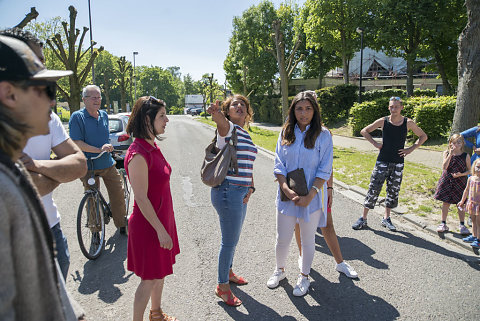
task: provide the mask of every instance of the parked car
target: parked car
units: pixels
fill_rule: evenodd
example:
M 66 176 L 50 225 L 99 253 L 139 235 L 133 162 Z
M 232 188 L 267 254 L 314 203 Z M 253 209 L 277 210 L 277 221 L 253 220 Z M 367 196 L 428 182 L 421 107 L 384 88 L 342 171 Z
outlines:
M 187 112 L 188 113 L 192 115 L 192 116 L 199 115 L 203 112 L 203 107 L 194 107 L 190 108 Z
M 112 144 L 114 148 L 113 158 L 115 159 L 117 168 L 124 168 L 124 159 L 128 148 L 133 141 L 133 137 L 126 133 L 126 129 L 129 119 L 130 113 L 119 113 L 112 115 L 108 115 L 109 121 L 109 138 L 110 144 Z

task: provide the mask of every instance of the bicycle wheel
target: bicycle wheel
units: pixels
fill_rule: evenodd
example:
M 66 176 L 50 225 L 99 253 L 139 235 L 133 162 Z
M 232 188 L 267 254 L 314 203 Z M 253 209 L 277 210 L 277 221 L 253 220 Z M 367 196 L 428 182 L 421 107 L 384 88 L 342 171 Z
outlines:
M 122 168 L 118 170 L 122 178 L 123 185 L 124 189 L 124 195 L 126 210 L 126 222 L 127 232 L 128 230 L 128 226 L 129 210 L 131 187 L 128 181 L 126 170 Z
M 98 196 L 95 192 L 87 192 L 82 199 L 79 206 L 77 218 L 77 235 L 80 248 L 85 257 L 91 260 L 96 259 L 100 255 L 105 243 L 105 232 L 104 211 L 103 207 L 100 203 Z

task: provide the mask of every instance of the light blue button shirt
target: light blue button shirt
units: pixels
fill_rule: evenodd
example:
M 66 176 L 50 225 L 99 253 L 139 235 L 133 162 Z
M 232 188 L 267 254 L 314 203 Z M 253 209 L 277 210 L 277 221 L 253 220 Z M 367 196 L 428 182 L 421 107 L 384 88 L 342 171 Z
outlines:
M 327 199 L 328 199 L 326 182 L 330 177 L 332 172 L 333 154 L 333 144 L 331 135 L 326 128 L 322 128 L 320 135 L 316 139 L 314 148 L 308 150 L 304 145 L 305 135 L 310 126 L 309 125 L 303 133 L 296 124 L 294 131 L 296 139 L 294 143 L 290 145 L 281 145 L 282 135 L 281 132 L 277 142 L 274 169 L 274 174 L 280 174 L 286 177 L 288 172 L 292 171 L 299 168 L 303 168 L 306 178 L 308 189 L 310 190 L 316 177 L 326 180 L 323 188 L 314 198 L 307 207 L 296 206 L 293 201 L 288 201 L 282 202 L 280 199 L 280 188 L 278 188 L 276 202 L 277 210 L 281 213 L 288 216 L 294 216 L 309 221 L 310 214 L 322 209 L 325 215 L 321 215 L 319 226 L 326 226 Z

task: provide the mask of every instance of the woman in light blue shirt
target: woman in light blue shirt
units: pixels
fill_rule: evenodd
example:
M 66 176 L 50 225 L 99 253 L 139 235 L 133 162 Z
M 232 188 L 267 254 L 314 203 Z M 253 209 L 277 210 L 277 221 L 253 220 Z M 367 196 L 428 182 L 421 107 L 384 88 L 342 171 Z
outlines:
M 315 250 L 315 234 L 317 226 L 325 227 L 327 218 L 327 189 L 326 182 L 331 175 L 333 158 L 333 147 L 332 138 L 328 130 L 322 126 L 321 116 L 318 104 L 314 96 L 309 92 L 301 92 L 295 96 L 289 109 L 287 119 L 277 141 L 274 173 L 278 180 L 279 186 L 276 199 L 277 217 L 276 264 L 276 270 L 267 282 L 269 288 L 276 288 L 280 281 L 286 277 L 284 269 L 289 247 L 297 220 L 300 226 L 302 245 L 302 268 L 293 292 L 294 296 L 303 296 L 308 290 L 310 283 L 308 278 Z M 287 186 L 287 173 L 300 168 L 304 170 L 308 191 L 307 196 L 300 196 Z M 281 190 L 287 197 L 288 201 L 281 201 Z

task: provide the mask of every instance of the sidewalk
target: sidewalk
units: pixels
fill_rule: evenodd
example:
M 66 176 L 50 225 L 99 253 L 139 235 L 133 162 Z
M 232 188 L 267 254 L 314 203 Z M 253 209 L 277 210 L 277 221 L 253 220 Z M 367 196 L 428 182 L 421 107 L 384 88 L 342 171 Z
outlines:
M 417 226 L 421 229 L 425 230 L 442 239 L 454 243 L 463 248 L 471 251 L 472 249 L 469 243 L 464 243 L 458 235 L 453 233 L 443 233 L 440 235 L 436 230 L 437 226 L 428 224 L 420 217 L 413 213 L 409 213 L 405 207 L 399 206 L 391 211 L 399 215 L 397 217 L 405 220 Z M 424 165 L 433 168 L 441 168 L 442 164 L 442 152 L 429 150 L 421 147 L 406 157 L 406 160 Z M 352 137 L 337 135 L 333 135 L 333 143 L 335 147 L 352 148 L 364 152 L 378 153 L 378 150 L 365 139 L 362 137 Z M 335 184 L 343 189 L 342 194 L 362 204 L 367 191 L 357 186 L 351 186 L 334 179 Z M 264 129 L 276 131 L 280 132 L 283 127 L 266 123 L 254 123 L 250 125 Z M 274 153 L 264 150 L 272 155 Z M 479 253 L 474 251 L 477 255 Z
M 434 168 L 440 169 L 442 165 L 442 152 L 430 150 L 420 147 L 406 157 L 407 161 L 418 163 Z M 378 153 L 378 150 L 363 137 L 353 137 L 338 135 L 333 135 L 333 143 L 335 147 L 353 148 L 363 152 L 367 152 Z M 255 123 L 255 122 L 250 125 L 261 128 L 280 132 L 282 128 L 281 126 L 274 125 L 266 123 Z

